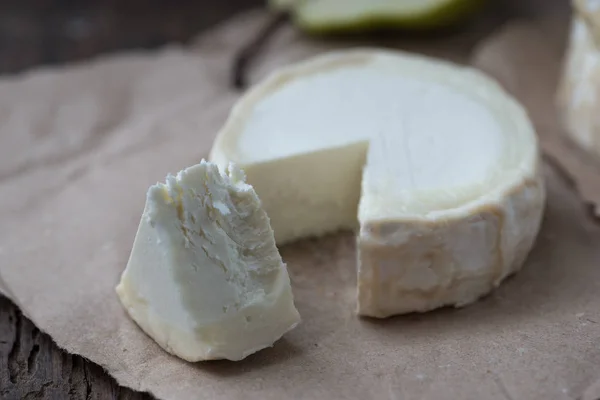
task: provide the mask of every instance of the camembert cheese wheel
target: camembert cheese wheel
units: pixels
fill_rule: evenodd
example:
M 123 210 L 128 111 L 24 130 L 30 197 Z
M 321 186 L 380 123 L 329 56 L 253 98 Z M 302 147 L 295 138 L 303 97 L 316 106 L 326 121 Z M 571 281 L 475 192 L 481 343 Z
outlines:
M 522 266 L 539 230 L 545 202 L 545 193 L 536 134 L 524 109 L 496 83 L 476 70 L 425 57 L 388 50 L 356 49 L 331 52 L 278 70 L 247 92 L 233 108 L 212 149 L 210 159 L 223 167 L 232 161 L 244 169 L 268 213 L 278 244 L 346 229 L 357 228 L 358 314 L 381 318 L 409 312 L 421 312 L 448 305 L 462 306 L 477 300 Z

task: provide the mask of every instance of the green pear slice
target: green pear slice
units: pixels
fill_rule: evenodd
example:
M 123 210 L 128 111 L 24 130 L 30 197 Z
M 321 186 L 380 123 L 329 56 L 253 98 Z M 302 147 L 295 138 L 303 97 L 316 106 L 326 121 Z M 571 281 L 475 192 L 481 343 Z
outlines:
M 475 12 L 484 0 L 271 0 L 270 5 L 276 9 L 285 9 L 289 10 L 295 23 L 306 32 L 321 33 L 370 30 L 380 28 L 395 28 L 415 30 L 432 29 L 448 26 L 458 22 Z

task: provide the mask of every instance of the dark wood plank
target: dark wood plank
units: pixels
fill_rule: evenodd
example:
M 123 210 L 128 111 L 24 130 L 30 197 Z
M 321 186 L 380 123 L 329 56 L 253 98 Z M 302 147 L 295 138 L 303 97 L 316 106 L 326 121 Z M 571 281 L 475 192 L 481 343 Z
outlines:
M 115 399 L 140 400 L 153 398 L 147 394 L 137 393 L 125 388 L 121 388 L 115 381 L 98 366 L 79 356 L 70 355 L 60 350 L 54 343 L 49 336 L 42 333 L 25 317 L 21 313 L 15 305 L 3 296 L 0 300 L 0 379 L 0 398 L 7 400 L 60 399 Z
M 98 54 L 136 48 L 153 48 L 171 42 L 186 42 L 196 34 L 239 11 L 264 4 L 263 0 L 240 0 L 218 1 L 186 0 L 121 0 L 80 0 L 76 1 L 58 0 L 1 0 L 0 5 L 0 73 L 14 73 L 38 64 L 56 64 L 84 59 Z

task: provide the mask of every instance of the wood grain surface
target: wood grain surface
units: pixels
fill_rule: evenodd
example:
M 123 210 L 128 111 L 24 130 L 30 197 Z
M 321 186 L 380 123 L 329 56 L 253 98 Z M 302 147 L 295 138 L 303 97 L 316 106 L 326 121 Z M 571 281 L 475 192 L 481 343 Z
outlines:
M 198 33 L 233 14 L 261 4 L 260 0 L 213 1 L 189 0 L 95 0 L 3 0 L 0 4 L 0 73 L 12 74 L 39 64 L 54 64 L 83 59 L 102 53 L 126 50 L 130 48 L 152 48 L 171 41 L 185 42 Z M 135 392 L 121 387 L 98 366 L 78 356 L 66 354 L 55 345 L 50 337 L 41 332 L 7 299 L 0 296 L 0 399 L 151 399 L 151 395 Z M 510 18 L 528 18 L 552 7 L 568 12 L 568 0 L 497 0 L 492 1 L 477 23 L 485 25 L 484 31 L 491 31 Z

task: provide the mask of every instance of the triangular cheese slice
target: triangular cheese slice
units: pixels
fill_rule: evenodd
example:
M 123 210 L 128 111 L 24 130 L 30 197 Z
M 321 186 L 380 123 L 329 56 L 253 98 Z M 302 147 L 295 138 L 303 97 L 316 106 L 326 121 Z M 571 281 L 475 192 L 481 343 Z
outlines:
M 204 161 L 199 164 L 185 169 L 175 176 L 169 175 L 164 183 L 159 183 L 150 187 L 130 258 L 117 289 L 120 300 L 133 320 L 165 350 L 187 361 L 218 359 L 240 360 L 259 350 L 273 345 L 283 334 L 298 325 L 300 317 L 294 305 L 288 272 L 276 247 L 269 221 L 253 188 L 246 183 L 244 173 L 231 164 L 223 174 L 214 164 Z

